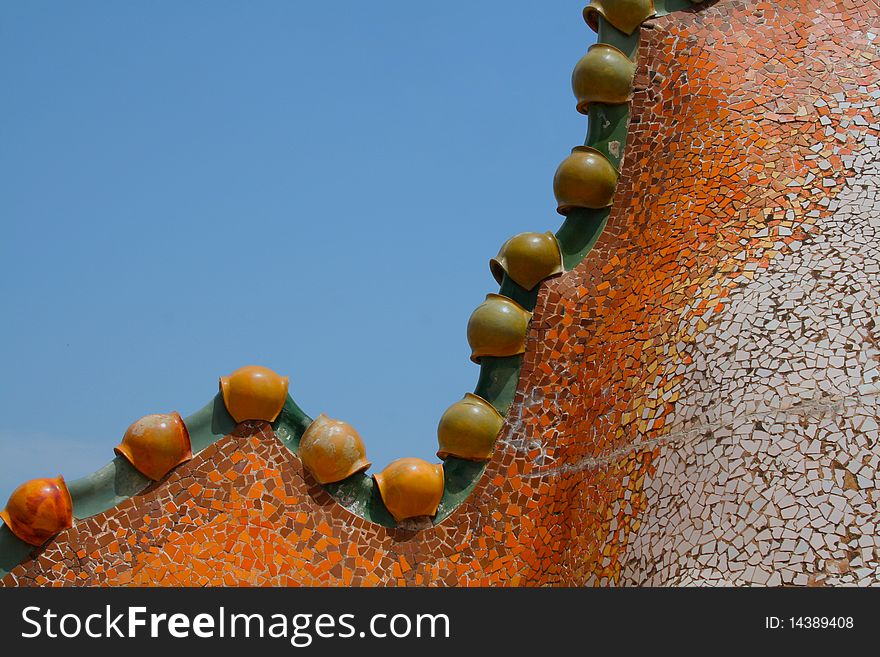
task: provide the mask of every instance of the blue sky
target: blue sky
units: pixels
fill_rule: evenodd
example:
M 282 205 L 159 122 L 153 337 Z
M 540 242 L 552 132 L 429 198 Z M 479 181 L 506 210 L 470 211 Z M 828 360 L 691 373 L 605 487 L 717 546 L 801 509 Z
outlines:
M 400 455 L 434 459 L 437 420 L 445 408 L 475 386 L 479 369 L 469 361 L 465 322 L 487 292 L 498 291 L 486 263 L 506 238 L 522 230 L 555 230 L 561 222 L 552 197 L 552 173 L 571 147 L 583 142 L 587 120 L 575 112 L 569 72 L 594 38 L 580 17 L 583 0 L 446 2 L 158 1 L 26 1 L 0 3 L 0 222 L 0 295 L 4 309 L 0 326 L 0 504 L 19 483 L 36 476 L 80 477 L 105 464 L 129 423 L 144 414 L 177 410 L 186 415 L 202 407 L 216 392 L 217 377 L 245 364 L 263 364 L 290 376 L 292 396 L 313 416 L 321 412 L 351 422 L 363 436 L 375 471 Z

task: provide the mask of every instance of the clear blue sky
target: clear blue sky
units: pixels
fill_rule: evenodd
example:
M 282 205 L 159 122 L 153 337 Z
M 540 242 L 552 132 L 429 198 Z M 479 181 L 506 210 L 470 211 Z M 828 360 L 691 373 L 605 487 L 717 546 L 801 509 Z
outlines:
M 478 367 L 469 362 L 465 328 L 471 310 L 497 288 L 486 263 L 508 236 L 526 230 L 555 230 L 560 224 L 552 196 L 552 172 L 572 146 L 583 143 L 587 119 L 576 113 L 570 87 L 570 70 L 595 37 L 580 18 L 583 0 L 377 1 L 8 1 L 0 3 L 0 270 L 2 387 L 0 391 L 0 506 L 17 484 L 36 476 L 80 477 L 105 464 L 129 423 L 144 414 L 179 410 L 184 416 L 202 407 L 216 393 L 217 377 L 245 364 L 263 364 L 290 376 L 292 396 L 313 416 L 321 412 L 353 423 L 364 438 L 374 471 L 400 455 L 435 459 L 437 420 L 444 409 L 476 384 Z

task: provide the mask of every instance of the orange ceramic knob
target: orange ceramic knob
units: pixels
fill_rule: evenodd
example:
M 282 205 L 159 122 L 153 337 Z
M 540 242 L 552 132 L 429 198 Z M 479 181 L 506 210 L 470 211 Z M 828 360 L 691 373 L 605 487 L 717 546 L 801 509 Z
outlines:
M 591 46 L 586 54 L 576 65 L 572 75 L 572 87 L 577 100 L 577 111 L 587 115 L 590 103 L 621 104 L 630 101 L 636 65 L 622 52 L 610 44 L 595 43 Z
M 154 414 L 145 416 L 134 422 L 127 430 L 120 445 L 114 448 L 115 452 L 126 459 L 140 472 L 154 481 L 160 480 L 171 470 L 178 465 L 193 458 L 188 430 L 179 413 L 175 412 L 170 414 Z
M 498 411 L 487 401 L 478 395 L 466 393 L 463 399 L 450 406 L 442 416 L 438 426 L 438 434 L 439 450 L 436 455 L 442 459 L 452 456 L 468 460 L 483 461 L 491 458 L 496 439 L 503 425 L 504 419 Z
M 385 505 L 397 522 L 409 518 L 435 515 L 444 492 L 444 474 L 442 464 L 432 464 L 418 458 L 402 458 L 394 461 L 374 477 Z
M 500 285 L 503 281 L 505 271 L 511 279 L 526 290 L 531 290 L 543 280 L 563 272 L 563 261 L 560 247 L 557 239 L 552 232 L 543 233 L 527 232 L 516 235 L 505 242 L 496 257 L 490 260 L 490 271 Z
M 262 420 L 273 423 L 284 407 L 288 392 L 289 378 L 281 376 L 267 368 L 259 366 L 246 366 L 237 370 L 227 377 L 220 377 L 220 387 L 227 410 L 237 423 L 249 420 Z
M 325 484 L 340 481 L 369 468 L 371 464 L 366 458 L 364 444 L 358 432 L 348 423 L 330 418 L 322 413 L 315 419 L 302 436 L 298 452 L 303 463 L 320 483 Z
M 480 359 L 485 356 L 496 357 L 508 357 L 524 353 L 529 322 L 533 315 L 512 299 L 498 294 L 488 294 L 485 301 L 473 311 L 467 326 L 467 339 L 472 351 L 471 360 L 476 363 L 480 363 Z
M 584 9 L 583 14 L 585 20 L 591 28 L 598 32 L 598 23 L 597 14 L 602 16 L 614 27 L 628 35 L 632 35 L 641 24 L 655 14 L 654 0 L 591 0 L 590 5 Z
M 553 183 L 554 193 L 558 203 L 557 211 L 563 215 L 568 215 L 573 208 L 601 209 L 611 205 L 618 180 L 618 172 L 603 153 L 591 147 L 579 146 L 572 149 L 572 153 L 561 163 L 556 172 Z
M 71 496 L 63 478 L 59 476 L 55 478 L 44 478 L 31 480 L 21 485 L 13 492 L 0 516 L 15 536 L 28 544 L 39 546 L 60 532 L 71 527 L 73 521 Z

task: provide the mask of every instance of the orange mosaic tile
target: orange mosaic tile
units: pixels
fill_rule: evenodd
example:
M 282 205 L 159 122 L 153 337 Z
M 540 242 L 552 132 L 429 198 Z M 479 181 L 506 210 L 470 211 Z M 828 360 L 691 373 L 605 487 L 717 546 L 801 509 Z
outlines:
M 427 529 L 381 528 L 338 505 L 278 440 L 267 422 L 246 422 L 143 493 L 60 533 L 1 580 L 3 585 L 447 586 L 745 584 L 879 584 L 878 541 L 880 339 L 873 321 L 880 309 L 880 240 L 875 239 L 880 173 L 880 54 L 880 5 L 877 1 L 718 0 L 653 20 L 642 28 L 627 148 L 611 216 L 596 246 L 577 269 L 543 283 L 530 326 L 519 387 L 488 468 L 473 493 L 450 517 Z

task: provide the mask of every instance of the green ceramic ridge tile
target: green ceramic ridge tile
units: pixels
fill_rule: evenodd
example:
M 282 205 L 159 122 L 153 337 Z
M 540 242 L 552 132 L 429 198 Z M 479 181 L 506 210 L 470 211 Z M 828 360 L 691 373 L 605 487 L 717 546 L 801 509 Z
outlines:
M 272 425 L 276 436 L 292 453 L 297 454 L 302 436 L 313 421 L 298 405 L 289 394 L 284 406 L 276 421 Z
M 397 523 L 385 507 L 374 479 L 362 471 L 340 482 L 325 485 L 324 489 L 342 506 L 361 518 L 388 528 L 396 527 Z
M 73 481 L 68 486 L 73 503 L 73 517 L 80 520 L 105 512 L 146 489 L 152 482 L 149 478 L 140 473 L 124 458 L 116 457 L 104 467 L 91 474 Z
M 487 467 L 488 462 L 475 462 L 449 456 L 444 463 L 444 493 L 433 521 L 435 525 L 440 523 L 450 516 L 469 496 L 480 480 Z
M 605 226 L 610 215 L 610 208 L 599 210 L 575 209 L 568 215 L 556 235 L 561 247 L 565 269 L 569 270 L 573 269 L 582 262 L 598 240 Z
M 509 278 L 505 271 L 500 288 L 498 293 L 515 301 L 531 313 L 536 306 L 540 285 L 536 285 L 532 290 L 526 290 Z
M 597 15 L 598 21 L 597 43 L 602 43 L 614 46 L 630 58 L 634 60 L 638 47 L 640 29 L 637 28 L 632 35 L 628 35 L 614 27 L 601 14 Z
M 705 3 L 705 0 L 654 0 L 655 4 L 655 16 L 664 16 L 679 11 L 695 7 Z
M 585 145 L 590 146 L 604 154 L 618 171 L 622 162 L 629 127 L 630 111 L 629 103 L 617 105 L 611 105 L 595 102 L 588 107 L 589 127 Z
M 212 400 L 202 408 L 184 419 L 184 423 L 188 430 L 193 454 L 200 452 L 221 438 L 232 433 L 237 425 L 226 409 L 222 394 L 218 392 Z
M 506 415 L 513 402 L 521 370 L 524 355 L 517 355 L 506 357 L 481 357 L 480 375 L 474 393 L 492 404 L 501 415 Z
M 5 524 L 0 524 L 0 580 L 4 577 L 14 568 L 28 557 L 35 548 L 21 540 L 13 534 Z

